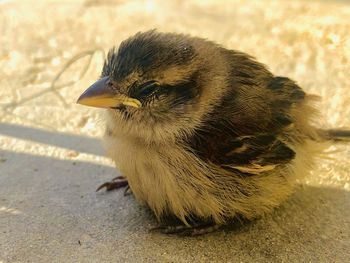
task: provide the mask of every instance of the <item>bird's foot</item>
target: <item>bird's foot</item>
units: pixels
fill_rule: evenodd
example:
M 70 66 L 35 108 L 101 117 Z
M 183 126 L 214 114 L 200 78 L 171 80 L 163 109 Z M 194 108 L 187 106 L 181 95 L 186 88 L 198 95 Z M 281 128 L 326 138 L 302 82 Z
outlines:
M 112 179 L 112 180 L 103 184 L 98 187 L 96 191 L 98 191 L 102 189 L 102 188 L 106 188 L 107 191 L 112 191 L 110 190 L 118 189 L 124 187 L 126 187 L 124 193 L 124 195 L 126 195 L 130 189 L 127 179 L 123 176 L 119 176 Z
M 197 224 L 192 226 L 180 225 L 169 225 L 159 226 L 151 229 L 151 231 L 158 231 L 164 234 L 176 234 L 182 236 L 195 236 L 207 234 L 215 231 L 221 227 L 221 225 L 215 224 Z

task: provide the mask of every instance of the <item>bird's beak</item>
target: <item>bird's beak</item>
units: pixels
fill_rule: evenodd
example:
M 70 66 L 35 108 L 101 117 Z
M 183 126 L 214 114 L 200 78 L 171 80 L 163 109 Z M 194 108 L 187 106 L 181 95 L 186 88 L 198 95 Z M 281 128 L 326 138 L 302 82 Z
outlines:
M 78 98 L 77 103 L 88 106 L 104 108 L 110 108 L 117 107 L 121 105 L 131 106 L 137 108 L 141 107 L 141 102 L 138 100 L 127 96 L 122 94 L 116 94 L 111 91 L 108 87 L 108 83 L 109 77 L 104 77 L 97 81 L 91 86 Z

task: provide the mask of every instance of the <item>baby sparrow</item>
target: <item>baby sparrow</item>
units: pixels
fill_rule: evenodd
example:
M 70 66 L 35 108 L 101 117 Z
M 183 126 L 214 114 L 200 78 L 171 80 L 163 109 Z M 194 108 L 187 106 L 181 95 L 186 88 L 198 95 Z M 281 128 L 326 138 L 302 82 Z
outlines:
M 237 216 L 251 220 L 275 208 L 292 193 L 296 180 L 308 174 L 317 154 L 322 152 L 322 141 L 326 141 L 328 136 L 337 137 L 337 130 L 328 133 L 315 127 L 312 122 L 316 112 L 312 105 L 316 97 L 307 94 L 293 81 L 285 77 L 274 76 L 264 65 L 245 53 L 226 49 L 217 44 L 200 38 L 174 33 L 160 33 L 155 30 L 137 34 L 121 43 L 119 49 L 111 48 L 103 67 L 101 78 L 83 93 L 78 100 L 80 104 L 97 107 L 106 108 L 106 121 L 105 144 L 109 155 L 123 175 L 101 186 L 109 190 L 128 185 L 138 201 L 149 206 L 159 220 L 171 215 L 182 221 L 181 225 L 163 227 L 165 234 L 178 232 L 192 235 L 203 234 L 214 230 Z

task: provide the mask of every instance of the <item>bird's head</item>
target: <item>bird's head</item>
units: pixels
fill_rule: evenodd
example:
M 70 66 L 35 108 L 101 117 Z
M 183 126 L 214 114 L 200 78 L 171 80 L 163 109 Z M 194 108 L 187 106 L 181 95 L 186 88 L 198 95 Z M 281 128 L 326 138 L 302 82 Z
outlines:
M 100 79 L 85 91 L 78 99 L 78 103 L 89 106 L 108 108 L 108 119 L 107 126 L 112 133 L 119 134 L 127 134 L 131 136 L 142 137 L 148 140 L 176 140 L 177 136 L 187 135 L 200 124 L 202 118 L 210 109 L 219 95 L 225 76 L 217 46 L 211 42 L 183 35 L 170 33 L 159 33 L 155 31 L 150 31 L 143 33 L 139 33 L 121 43 L 118 49 L 111 49 L 104 64 Z

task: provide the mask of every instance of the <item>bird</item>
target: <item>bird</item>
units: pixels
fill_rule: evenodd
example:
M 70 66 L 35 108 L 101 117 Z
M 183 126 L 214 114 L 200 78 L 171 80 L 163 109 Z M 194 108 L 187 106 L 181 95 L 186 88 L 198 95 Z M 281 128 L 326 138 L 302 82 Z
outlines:
M 118 48 L 111 48 L 104 62 L 100 78 L 79 97 L 77 103 L 105 109 L 105 129 L 104 142 L 107 154 L 113 161 L 122 175 L 100 186 L 98 190 L 105 188 L 109 190 L 127 187 L 139 202 L 149 207 L 161 224 L 159 228 L 165 234 L 201 235 L 214 231 L 238 218 L 253 220 L 262 216 L 276 208 L 292 194 L 298 181 L 309 174 L 317 159 L 325 150 L 329 141 L 350 137 L 350 131 L 324 130 L 317 126 L 320 117 L 315 106 L 319 97 L 307 93 L 294 81 L 287 77 L 275 76 L 267 67 L 248 54 L 225 47 L 207 39 L 178 33 L 168 33 L 151 30 L 138 33 L 121 42 Z M 165 218 L 176 218 L 176 224 L 163 223 Z

